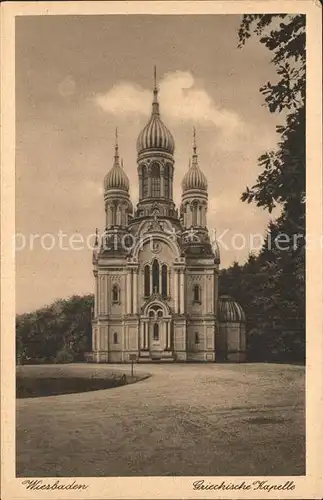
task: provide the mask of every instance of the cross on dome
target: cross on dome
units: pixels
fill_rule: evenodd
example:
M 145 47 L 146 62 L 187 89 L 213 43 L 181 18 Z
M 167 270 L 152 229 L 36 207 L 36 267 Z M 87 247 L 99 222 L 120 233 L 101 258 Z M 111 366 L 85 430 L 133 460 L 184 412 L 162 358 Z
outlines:
M 116 127 L 115 132 L 115 144 L 114 148 L 115 150 L 114 158 L 114 162 L 112 167 L 105 177 L 104 182 L 104 187 L 105 191 L 111 190 L 113 189 L 117 189 L 125 191 L 129 191 L 129 180 L 123 168 L 123 159 L 120 164 L 119 150 L 118 137 L 118 130 Z
M 115 164 L 119 163 L 119 155 L 118 138 L 118 129 L 116 126 L 115 133 L 115 154 L 114 158 L 115 160 Z
M 207 191 L 207 180 L 204 174 L 199 167 L 198 162 L 197 148 L 196 141 L 196 130 L 194 126 L 193 131 L 193 146 L 192 159 L 189 160 L 189 168 L 184 177 L 182 181 L 182 188 L 184 192 L 191 190 L 198 190 Z
M 151 116 L 147 124 L 138 136 L 137 143 L 137 149 L 138 155 L 151 150 L 160 150 L 173 155 L 175 147 L 174 139 L 171 133 L 162 121 L 160 115 L 158 96 L 157 75 L 156 66 L 154 66 L 154 79 L 153 92 L 152 111 Z

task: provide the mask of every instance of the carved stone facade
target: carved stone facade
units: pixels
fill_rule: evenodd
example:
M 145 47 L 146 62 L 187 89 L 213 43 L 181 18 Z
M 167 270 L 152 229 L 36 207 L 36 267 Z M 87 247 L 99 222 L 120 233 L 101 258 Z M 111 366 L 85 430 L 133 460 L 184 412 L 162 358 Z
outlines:
M 129 182 L 119 156 L 117 139 L 113 166 L 104 180 L 105 194 L 106 228 L 93 253 L 93 260 L 95 283 L 95 303 L 93 319 L 92 360 L 98 362 L 129 362 L 133 354 L 140 361 L 166 360 L 177 361 L 215 361 L 220 324 L 218 320 L 218 299 L 219 250 L 215 242 L 211 244 L 207 226 L 207 214 L 208 202 L 207 181 L 199 166 L 194 135 L 194 141 L 192 161 L 182 183 L 183 192 L 180 210 L 176 208 L 173 198 L 173 187 L 175 163 L 173 154 L 175 145 L 173 137 L 160 118 L 156 84 L 155 84 L 151 118 L 137 140 L 139 195 L 139 201 L 134 212 L 129 195 Z M 225 338 L 231 323 L 221 323 L 223 350 L 226 351 Z M 235 342 L 230 340 L 238 352 L 244 345 L 244 340 Z M 235 360 L 243 360 L 245 354 L 239 352 Z

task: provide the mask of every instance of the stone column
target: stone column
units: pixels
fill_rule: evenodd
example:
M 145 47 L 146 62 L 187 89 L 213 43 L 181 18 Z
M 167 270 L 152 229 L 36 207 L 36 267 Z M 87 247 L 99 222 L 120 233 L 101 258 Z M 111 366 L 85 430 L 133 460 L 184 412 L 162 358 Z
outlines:
M 143 325 L 144 329 L 143 328 L 144 335 L 144 349 L 147 349 L 148 344 L 147 339 L 147 323 L 145 320 Z
M 176 315 L 178 312 L 178 272 L 176 269 L 174 272 L 174 311 Z
M 142 350 L 145 346 L 145 334 L 144 327 L 145 325 L 142 321 L 140 324 L 140 350 Z
M 111 295 L 111 284 L 108 280 L 108 276 L 104 275 L 102 279 L 103 283 L 102 282 L 103 292 L 103 298 L 102 311 L 100 311 L 104 314 L 108 314 L 110 312 L 108 309 L 108 303 L 110 307 L 111 301 L 111 297 L 108 295 Z
M 94 306 L 95 319 L 98 315 L 98 308 L 99 296 L 98 281 L 98 277 L 96 274 L 95 279 L 95 308 Z
M 150 268 L 150 294 L 151 296 L 154 292 L 153 287 L 153 270 L 151 265 Z
M 138 272 L 139 271 L 135 270 L 133 272 L 133 313 L 136 314 L 137 314 L 137 307 L 138 289 Z
M 151 197 L 152 196 L 151 185 L 151 170 L 152 169 L 148 168 L 148 197 Z
M 167 289 L 167 295 L 170 297 L 172 295 L 171 292 L 171 271 L 169 268 L 168 272 L 168 276 L 167 280 L 168 278 Z
M 140 166 L 139 171 L 139 200 L 141 200 L 143 196 L 142 183 L 143 176 L 142 175 L 142 170 Z
M 92 351 L 96 351 L 96 345 L 97 331 L 96 327 L 94 328 L 92 328 Z
M 99 319 L 97 323 L 96 334 L 96 351 L 100 351 L 101 344 L 100 339 L 101 332 L 100 329 L 100 324 Z
M 188 205 L 188 221 L 187 221 L 188 223 L 187 228 L 189 229 L 193 224 L 193 213 L 192 206 L 190 205 Z
M 164 166 L 161 166 L 160 169 L 160 196 L 163 197 L 165 196 L 164 191 Z
M 166 321 L 166 349 L 169 349 L 170 348 L 169 339 L 169 321 Z
M 184 308 L 185 310 L 184 301 L 184 271 L 185 270 L 181 269 L 180 274 L 180 314 L 184 314 Z
M 131 298 L 132 280 L 132 271 L 133 270 L 129 269 L 127 275 L 127 280 L 126 284 L 127 288 L 126 292 L 127 294 L 127 307 L 127 314 L 131 314 Z
M 150 332 L 151 328 L 151 322 L 147 322 L 146 327 L 146 347 L 149 351 L 150 349 L 150 338 L 151 330 Z
M 203 302 L 204 304 L 203 308 L 204 314 L 207 314 L 208 310 L 207 309 L 207 290 L 208 284 L 207 275 L 204 275 L 203 277 L 202 284 L 204 292 Z M 201 298 L 202 300 L 202 297 Z

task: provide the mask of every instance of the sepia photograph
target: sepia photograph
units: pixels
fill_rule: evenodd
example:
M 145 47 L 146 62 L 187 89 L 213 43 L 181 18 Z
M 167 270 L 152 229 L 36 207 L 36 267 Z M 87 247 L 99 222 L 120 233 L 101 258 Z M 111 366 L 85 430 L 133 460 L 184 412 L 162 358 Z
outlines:
M 15 294 L 12 347 L 15 393 L 12 450 L 14 472 L 24 499 L 49 492 L 91 498 L 110 498 L 109 481 L 136 478 L 144 480 L 189 478 L 192 496 L 232 498 L 254 494 L 256 498 L 297 498 L 297 480 L 309 474 L 307 429 L 314 410 L 308 412 L 307 373 L 310 335 L 321 335 L 320 309 L 315 317 L 314 305 L 321 301 L 321 285 L 317 282 L 316 301 L 310 302 L 308 263 L 316 250 L 319 271 L 322 261 L 322 238 L 309 217 L 322 217 L 322 206 L 315 210 L 308 182 L 320 185 L 321 167 L 308 166 L 308 75 L 308 20 L 304 9 L 259 11 L 213 12 L 193 11 L 172 13 L 166 2 L 156 2 L 166 10 L 129 12 L 57 13 L 15 15 L 14 20 L 14 215 Z M 102 491 L 91 497 L 89 478 L 107 479 Z M 167 495 L 161 486 L 150 498 L 185 498 L 179 491 Z M 130 489 L 113 498 L 144 498 Z

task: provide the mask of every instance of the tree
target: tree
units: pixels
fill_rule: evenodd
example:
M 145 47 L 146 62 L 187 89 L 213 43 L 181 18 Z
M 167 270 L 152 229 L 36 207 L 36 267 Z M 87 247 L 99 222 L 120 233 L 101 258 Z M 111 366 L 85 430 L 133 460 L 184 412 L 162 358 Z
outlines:
M 276 151 L 265 151 L 259 158 L 259 164 L 262 169 L 254 186 L 248 187 L 242 195 L 242 201 L 254 202 L 260 207 L 266 208 L 271 212 L 277 205 L 281 206 L 283 215 L 293 226 L 293 230 L 297 229 L 305 235 L 305 106 L 306 70 L 305 26 L 305 15 L 244 15 L 239 32 L 239 47 L 243 46 L 252 35 L 258 36 L 263 44 L 273 53 L 272 62 L 276 68 L 278 81 L 274 83 L 268 82 L 261 87 L 260 91 L 264 96 L 266 104 L 270 112 L 282 113 L 285 118 L 285 123 L 276 129 L 280 137 Z
M 76 361 L 82 361 L 85 352 L 91 349 L 91 313 L 93 306 L 93 295 L 88 295 L 83 297 L 75 296 L 65 300 L 60 299 L 48 306 L 31 313 L 27 314 L 18 315 L 16 319 L 16 352 L 17 362 L 22 363 L 31 362 L 29 363 L 52 362 L 64 359 L 73 359 Z
M 306 62 L 305 39 L 305 15 L 285 15 L 245 15 L 242 20 L 239 32 L 239 46 L 243 47 L 250 37 L 255 36 L 272 52 L 272 61 L 277 73 L 277 82 L 266 82 L 260 89 L 269 112 L 280 114 L 284 123 L 277 127 L 278 139 L 277 149 L 270 151 L 265 151 L 258 160 L 261 171 L 254 185 L 246 188 L 241 197 L 243 202 L 253 203 L 270 212 L 279 205 L 282 214 L 268 225 L 265 242 L 259 256 L 250 258 L 238 273 L 235 264 L 223 273 L 224 283 L 219 285 L 226 289 L 231 288 L 235 297 L 245 309 L 247 320 L 247 347 L 250 360 L 304 361 L 305 357 L 305 100 L 305 80 Z

